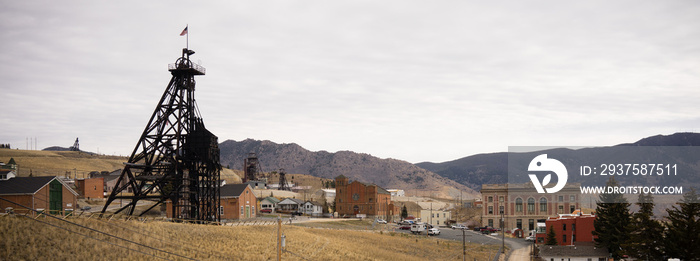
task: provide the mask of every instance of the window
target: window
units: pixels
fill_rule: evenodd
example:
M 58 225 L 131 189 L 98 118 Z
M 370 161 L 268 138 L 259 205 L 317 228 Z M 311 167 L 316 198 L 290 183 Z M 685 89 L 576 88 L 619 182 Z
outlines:
M 522 229 L 522 219 L 517 219 L 516 222 L 516 227 L 520 229 Z
M 542 237 L 537 237 L 537 242 L 540 243 L 544 243 L 544 238 Z
M 572 235 L 572 243 L 576 242 L 576 235 Z
M 493 227 L 493 219 L 488 219 L 488 225 L 489 227 Z
M 224 215 L 224 208 L 225 207 L 221 206 L 219 208 L 219 213 L 220 215 Z
M 564 211 L 564 207 L 563 206 L 559 206 L 558 208 L 559 210 L 559 214 L 563 214 Z
M 574 231 L 575 231 L 576 226 L 574 225 L 576 224 L 572 224 L 572 226 L 571 230 Z
M 504 202 L 504 197 L 503 196 L 499 196 L 499 202 Z
M 431 218 L 434 218 L 434 214 L 431 214 Z
M 339 198 L 339 203 L 342 203 L 342 198 Z
M 565 243 L 566 243 L 566 238 L 567 236 L 566 235 L 562 235 L 562 242 Z
M 570 212 L 568 213 L 573 213 L 575 211 L 575 207 L 576 206 L 572 205 L 570 207 Z
M 566 231 L 566 224 L 563 224 L 563 231 Z
M 241 217 L 244 213 L 244 206 L 241 206 L 241 209 L 240 211 Z
M 558 200 L 559 202 L 563 202 L 564 200 L 564 196 L 558 196 Z
M 530 231 L 534 230 L 534 219 L 529 219 L 529 229 Z
M 575 202 L 575 195 L 570 195 L 570 202 Z
M 369 202 L 372 203 L 373 199 L 371 198 L 369 198 Z
M 521 198 L 517 198 L 516 201 L 516 206 L 515 204 L 516 212 L 522 212 L 523 210 L 523 200 Z
M 499 209 L 499 214 L 504 214 L 504 206 L 500 206 Z
M 491 196 L 488 197 L 488 202 L 493 202 L 493 197 Z
M 488 214 L 493 214 L 493 206 L 489 206 L 488 209 Z
M 535 209 L 535 200 L 533 198 L 529 198 L 528 200 L 528 204 L 527 209 L 529 213 L 534 213 Z
M 546 212 L 547 210 L 547 199 L 543 197 L 543 198 L 540 199 L 540 211 L 542 212 Z

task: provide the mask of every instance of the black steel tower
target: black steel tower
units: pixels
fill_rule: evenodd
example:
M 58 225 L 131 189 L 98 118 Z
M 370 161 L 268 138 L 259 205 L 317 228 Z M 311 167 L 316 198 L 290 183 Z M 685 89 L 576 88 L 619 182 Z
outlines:
M 286 178 L 286 173 L 284 169 L 279 169 L 279 183 L 278 190 L 283 190 L 290 191 L 291 189 L 287 183 Z
M 261 169 L 259 160 L 255 153 L 248 153 L 248 155 L 246 159 L 244 159 L 244 174 L 243 183 L 250 181 L 258 180 L 260 178 L 262 170 Z
M 77 137 L 74 143 L 75 144 L 68 149 L 71 151 L 80 151 L 79 146 L 79 140 Z
M 126 210 L 128 215 L 133 215 L 138 202 L 149 201 L 152 205 L 138 215 L 142 215 L 161 203 L 168 203 L 168 211 L 172 218 L 197 221 L 219 221 L 219 187 L 221 166 L 219 157 L 218 138 L 206 129 L 194 99 L 195 84 L 194 75 L 205 75 L 205 68 L 191 62 L 190 58 L 195 52 L 186 48 L 182 50 L 182 56 L 173 64 L 167 65 L 172 77 L 166 89 L 121 174 L 102 211 L 103 214 L 115 199 L 130 200 L 114 213 L 119 213 Z

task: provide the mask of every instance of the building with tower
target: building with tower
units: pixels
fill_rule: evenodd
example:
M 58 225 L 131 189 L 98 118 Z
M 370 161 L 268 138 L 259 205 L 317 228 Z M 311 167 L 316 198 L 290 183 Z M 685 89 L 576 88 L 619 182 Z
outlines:
M 339 216 L 343 217 L 370 216 L 389 220 L 395 215 L 400 214 L 391 200 L 391 193 L 375 184 L 370 184 L 357 181 L 349 182 L 347 177 L 341 175 L 335 178 L 336 190 L 335 205 L 335 209 Z

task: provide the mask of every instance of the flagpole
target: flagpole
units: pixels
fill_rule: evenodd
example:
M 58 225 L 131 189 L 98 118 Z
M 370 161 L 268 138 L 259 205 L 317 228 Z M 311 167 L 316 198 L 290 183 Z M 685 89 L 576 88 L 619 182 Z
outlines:
M 186 43 L 186 47 L 189 51 L 189 43 L 188 45 L 189 41 L 189 27 L 187 23 L 186 29 L 187 27 L 188 32 L 187 30 Z

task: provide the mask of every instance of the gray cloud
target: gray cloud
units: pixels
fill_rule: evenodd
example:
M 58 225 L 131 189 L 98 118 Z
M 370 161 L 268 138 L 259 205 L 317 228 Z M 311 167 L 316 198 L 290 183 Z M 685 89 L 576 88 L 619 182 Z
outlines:
M 60 3 L 5 2 L 0 10 L 0 48 L 0 74 L 3 80 L 5 130 L 0 134 L 0 142 L 23 148 L 26 137 L 38 137 L 40 148 L 54 145 L 69 146 L 78 135 L 83 149 L 125 155 L 130 153 L 170 78 L 166 65 L 175 61 L 186 39 L 177 35 L 187 23 L 190 27 L 190 47 L 198 52 L 193 58 L 207 68 L 207 75 L 198 78 L 197 101 L 207 126 L 223 140 L 252 138 L 297 143 L 312 150 L 350 150 L 412 161 L 445 161 L 481 152 L 505 151 L 508 145 L 611 145 L 661 133 L 695 130 L 698 120 L 700 49 L 695 46 L 700 37 L 700 5 L 686 1 L 634 1 L 565 3 L 553 1 L 491 3 L 456 1 L 421 2 L 417 1 L 289 1 L 192 3 L 184 1 L 91 3 L 72 1 Z

